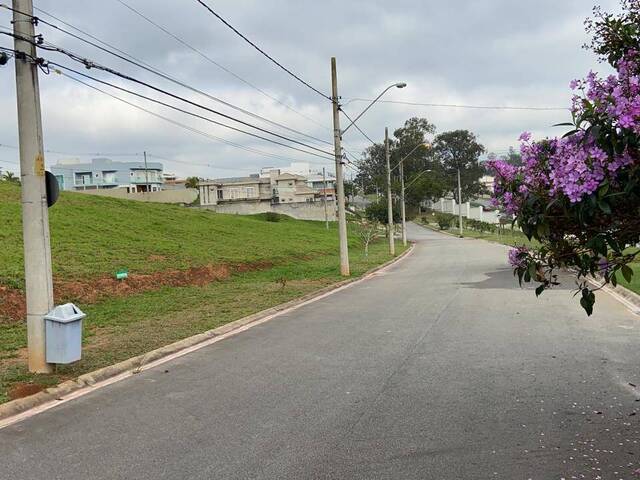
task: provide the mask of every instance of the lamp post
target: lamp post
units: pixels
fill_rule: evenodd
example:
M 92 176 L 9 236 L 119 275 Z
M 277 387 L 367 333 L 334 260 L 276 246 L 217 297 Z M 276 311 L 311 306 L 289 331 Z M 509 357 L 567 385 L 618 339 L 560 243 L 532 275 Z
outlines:
M 340 254 L 340 270 L 342 276 L 350 276 L 350 270 L 348 252 L 348 239 L 342 165 L 343 167 L 343 157 L 341 143 L 343 134 L 375 104 L 386 92 L 392 88 L 404 88 L 407 83 L 395 83 L 389 86 L 364 109 L 345 129 L 341 130 L 339 115 L 340 108 L 337 81 L 337 71 L 336 58 L 332 56 L 331 61 L 332 94 L 331 98 L 333 110 L 334 140 L 334 148 L 336 175 L 336 198 L 338 205 L 338 223 Z

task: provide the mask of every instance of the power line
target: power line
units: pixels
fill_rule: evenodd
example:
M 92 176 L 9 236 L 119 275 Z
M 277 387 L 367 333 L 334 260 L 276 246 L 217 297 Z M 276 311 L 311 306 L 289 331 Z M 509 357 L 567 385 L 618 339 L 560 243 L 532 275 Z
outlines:
M 88 59 L 48 42 L 35 41 L 20 36 L 21 40 L 28 42 L 34 45 L 38 48 L 63 54 L 75 61 L 82 64 L 88 69 L 95 68 L 146 87 L 163 94 L 214 114 L 241 124 L 270 135 L 327 155 L 332 155 L 332 153 L 302 142 L 271 131 L 236 118 L 222 112 L 215 110 L 153 85 Z M 236 128 L 217 121 L 217 124 L 249 135 L 309 154 L 319 156 L 319 155 L 297 148 L 256 135 L 241 129 Z M 85 75 L 62 65 L 41 59 L 36 59 L 40 67 L 46 70 L 51 65 L 71 70 L 75 73 L 92 79 L 104 83 L 100 80 Z M 0 31 L 0 34 L 16 37 L 13 33 L 9 33 Z M 109 84 L 115 88 L 120 88 L 113 85 Z
M 249 39 L 238 30 L 203 1 L 201 0 L 195 0 L 200 4 L 246 42 L 277 66 L 284 71 L 304 85 L 321 96 L 332 102 L 331 98 L 314 87 L 277 61 L 271 56 Z
M 26 38 L 20 37 L 21 40 L 31 43 L 42 49 L 61 53 L 90 69 L 95 68 L 146 87 L 170 97 L 204 110 L 273 136 L 324 154 L 329 156 L 333 155 L 332 153 L 254 125 L 187 99 L 128 75 L 102 65 L 47 42 L 47 46 Z M 54 66 L 71 71 L 76 74 L 110 86 L 168 107 L 211 122 L 229 129 L 301 152 L 323 158 L 328 158 L 318 154 L 289 145 L 210 119 L 151 98 L 82 73 L 60 64 L 40 59 L 33 59 L 47 74 L 49 66 Z M 4 35 L 15 36 L 1 31 Z
M 452 104 L 426 103 L 389 100 L 379 100 L 378 103 L 384 103 L 417 106 L 419 106 L 453 108 L 470 109 L 493 110 L 512 110 L 516 111 L 520 110 L 527 111 L 565 111 L 569 110 L 568 108 L 558 107 L 543 107 L 521 106 L 498 106 L 476 105 Z M 346 100 L 345 104 L 355 101 L 370 102 L 373 100 L 360 98 L 352 98 Z
M 251 132 L 228 125 L 198 114 L 150 97 L 128 89 L 80 72 L 76 70 L 56 63 L 50 63 L 50 65 L 58 67 L 83 77 L 127 93 L 174 110 L 226 128 L 281 146 L 310 155 L 326 159 L 330 159 L 330 157 L 326 157 L 316 153 L 307 151 Z
M 126 8 L 183 45 L 204 59 L 266 97 L 279 104 L 303 118 L 328 131 L 332 129 L 324 125 L 299 111 L 272 95 L 265 91 L 211 58 L 200 50 L 194 47 L 183 39 L 145 15 L 140 11 L 132 7 L 122 0 L 115 0 Z M 38 9 L 36 10 L 43 11 Z
M 164 116 L 105 91 L 70 75 L 60 72 L 64 76 L 83 85 L 139 110 L 147 113 L 155 117 L 192 132 L 210 139 L 253 153 L 285 161 L 296 161 L 295 159 L 284 157 L 250 147 L 245 146 L 213 135 Z M 93 78 L 88 76 L 86 77 Z
M 350 117 L 341 107 L 340 110 L 345 116 L 361 134 L 370 142 L 375 145 L 376 142 L 373 141 Z
M 214 96 L 183 82 L 167 73 L 104 41 L 60 19 L 42 10 L 38 9 L 41 12 L 56 19 L 70 28 L 80 32 L 107 47 L 106 48 L 38 17 L 38 21 L 52 28 L 81 41 L 113 56 L 145 70 L 173 83 L 181 86 L 214 101 L 259 120 L 284 129 L 288 131 L 318 142 L 331 145 L 331 142 L 326 141 L 274 121 Z

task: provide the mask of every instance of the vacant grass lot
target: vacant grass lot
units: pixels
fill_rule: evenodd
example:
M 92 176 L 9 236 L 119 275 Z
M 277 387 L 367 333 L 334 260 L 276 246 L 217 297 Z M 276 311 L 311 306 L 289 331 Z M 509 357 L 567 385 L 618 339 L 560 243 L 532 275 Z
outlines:
M 284 218 L 278 222 L 267 222 L 263 216 L 253 217 L 222 215 L 175 206 L 148 204 L 63 192 L 59 202 L 50 211 L 54 276 L 56 280 L 83 280 L 87 282 L 111 276 L 120 268 L 127 268 L 131 274 L 149 274 L 219 264 L 236 266 L 228 278 L 203 284 L 161 287 L 78 304 L 88 315 L 85 323 L 83 360 L 69 366 L 59 366 L 53 375 L 28 374 L 25 362 L 26 350 L 26 328 L 23 321 L 0 317 L 0 402 L 7 401 L 13 388 L 25 384 L 48 386 L 218 326 L 308 293 L 340 280 L 337 234 L 334 228 L 327 232 L 323 222 L 307 222 Z M 0 181 L 0 217 L 3 223 L 0 233 L 0 287 L 14 291 L 23 289 L 23 265 L 19 197 L 19 187 Z M 350 240 L 352 274 L 356 276 L 389 259 L 384 240 L 371 246 L 369 257 L 364 257 L 358 240 L 353 236 Z

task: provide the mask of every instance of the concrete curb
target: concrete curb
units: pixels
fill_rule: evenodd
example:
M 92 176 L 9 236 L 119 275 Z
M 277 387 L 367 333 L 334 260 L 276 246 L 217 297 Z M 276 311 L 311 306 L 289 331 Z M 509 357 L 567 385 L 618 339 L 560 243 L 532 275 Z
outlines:
M 14 400 L 0 405 L 0 429 L 16 422 L 22 418 L 15 418 L 27 414 L 30 410 L 50 404 L 49 409 L 71 394 L 78 394 L 83 390 L 88 390 L 95 385 L 125 374 L 140 372 L 146 366 L 170 356 L 188 350 L 197 350 L 199 346 L 206 346 L 207 342 L 217 337 L 231 334 L 235 331 L 248 328 L 251 324 L 270 319 L 280 313 L 292 309 L 329 294 L 344 287 L 367 279 L 377 272 L 386 268 L 398 262 L 408 256 L 414 249 L 416 243 L 412 243 L 402 254 L 366 272 L 360 277 L 343 280 L 298 298 L 226 324 L 206 332 L 192 336 L 174 343 L 143 354 L 80 376 L 75 380 L 67 381 L 38 393 L 24 398 Z
M 597 279 L 593 279 L 589 278 L 588 281 L 596 287 L 601 287 L 602 290 L 624 305 L 629 310 L 636 315 L 640 315 L 640 295 L 620 285 L 614 287 L 610 284 L 602 286 L 602 283 L 598 283 Z
M 457 234 L 451 233 L 447 231 L 438 229 L 429 225 L 427 225 L 420 223 L 415 222 L 413 223 L 423 228 L 439 233 L 463 240 L 474 239 L 470 237 L 461 237 Z

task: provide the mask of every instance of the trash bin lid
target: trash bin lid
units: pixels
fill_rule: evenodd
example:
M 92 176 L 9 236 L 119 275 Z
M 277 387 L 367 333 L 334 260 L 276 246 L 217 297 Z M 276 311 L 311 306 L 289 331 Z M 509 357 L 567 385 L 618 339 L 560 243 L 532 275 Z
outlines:
M 86 314 L 81 311 L 78 307 L 71 303 L 66 304 L 57 306 L 47 314 L 44 318 L 47 320 L 56 322 L 61 323 L 67 323 L 80 320 L 86 317 Z

